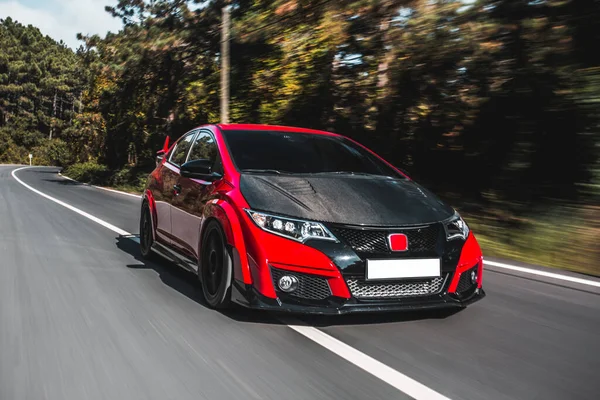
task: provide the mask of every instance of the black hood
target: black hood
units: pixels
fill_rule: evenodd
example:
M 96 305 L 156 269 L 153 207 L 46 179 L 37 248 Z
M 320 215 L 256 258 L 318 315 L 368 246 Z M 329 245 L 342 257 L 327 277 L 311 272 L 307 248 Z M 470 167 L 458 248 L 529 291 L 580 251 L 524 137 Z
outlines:
M 350 175 L 302 175 L 268 175 L 242 174 L 240 184 L 241 192 L 252 209 L 295 218 L 350 225 L 381 226 L 396 226 L 424 224 L 441 221 L 452 216 L 454 211 L 430 192 L 413 181 L 374 176 Z

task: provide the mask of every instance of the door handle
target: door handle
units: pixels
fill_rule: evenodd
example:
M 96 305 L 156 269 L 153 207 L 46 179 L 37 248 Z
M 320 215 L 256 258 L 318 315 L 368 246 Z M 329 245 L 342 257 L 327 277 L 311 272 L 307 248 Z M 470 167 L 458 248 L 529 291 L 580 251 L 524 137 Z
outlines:
M 175 195 L 179 195 L 180 194 L 182 189 L 180 185 L 176 184 L 173 187 L 174 193 Z

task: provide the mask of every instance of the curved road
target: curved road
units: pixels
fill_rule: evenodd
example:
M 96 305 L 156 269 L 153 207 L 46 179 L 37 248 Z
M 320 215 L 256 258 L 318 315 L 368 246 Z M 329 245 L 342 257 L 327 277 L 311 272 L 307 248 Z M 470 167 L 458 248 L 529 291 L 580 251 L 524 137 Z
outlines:
M 0 400 L 167 399 L 407 399 L 402 387 L 412 385 L 396 377 L 410 377 L 443 399 L 597 399 L 600 391 L 600 286 L 595 278 L 566 273 L 562 275 L 584 279 L 588 284 L 486 265 L 484 284 L 488 296 L 464 311 L 446 318 L 431 314 L 305 318 L 296 324 L 344 347 L 336 354 L 285 324 L 277 316 L 243 310 L 221 313 L 206 308 L 193 277 L 164 262 L 147 262 L 140 258 L 135 237 L 121 235 L 27 188 L 10 175 L 18 166 L 0 166 Z M 139 199 L 75 183 L 58 175 L 58 168 L 22 168 L 14 175 L 32 188 L 130 233 L 138 233 Z M 339 356 L 356 352 L 363 357 L 354 364 Z M 426 392 L 414 398 L 433 398 Z M 366 363 L 369 356 L 380 363 Z M 386 375 L 390 384 L 376 377 Z M 544 273 L 544 267 L 531 267 Z

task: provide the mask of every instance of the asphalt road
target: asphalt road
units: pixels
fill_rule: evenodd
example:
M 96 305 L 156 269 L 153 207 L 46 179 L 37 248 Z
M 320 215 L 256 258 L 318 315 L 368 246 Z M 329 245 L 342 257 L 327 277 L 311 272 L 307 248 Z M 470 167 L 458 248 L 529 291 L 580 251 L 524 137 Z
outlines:
M 167 399 L 409 399 L 404 393 L 293 330 L 273 315 L 237 310 L 223 314 L 205 307 L 194 277 L 164 262 L 142 261 L 134 238 L 124 237 L 24 187 L 10 175 L 17 166 L 0 166 L 0 400 Z M 432 313 L 337 317 L 303 318 L 300 324 L 316 328 L 450 399 L 597 399 L 600 391 L 600 291 L 598 287 L 487 266 L 483 280 L 488 297 L 459 313 L 443 319 Z M 55 168 L 35 168 L 18 171 L 17 176 L 29 186 L 131 233 L 138 233 L 139 199 L 105 191 L 61 178 Z

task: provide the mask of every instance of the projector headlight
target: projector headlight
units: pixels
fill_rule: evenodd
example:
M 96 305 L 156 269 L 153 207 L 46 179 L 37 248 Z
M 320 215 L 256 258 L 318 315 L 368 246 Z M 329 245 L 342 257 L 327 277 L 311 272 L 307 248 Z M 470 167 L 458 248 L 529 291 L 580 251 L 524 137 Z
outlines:
M 470 231 L 468 226 L 466 223 L 458 213 L 459 212 L 455 212 L 454 216 L 444 222 L 444 225 L 446 234 L 446 238 L 448 241 L 458 239 L 466 240 L 468 236 Z
M 309 239 L 314 239 L 338 241 L 329 230 L 320 223 L 316 222 L 292 219 L 268 214 L 251 210 L 246 211 L 255 224 L 262 229 L 268 232 L 300 242 L 304 242 Z

